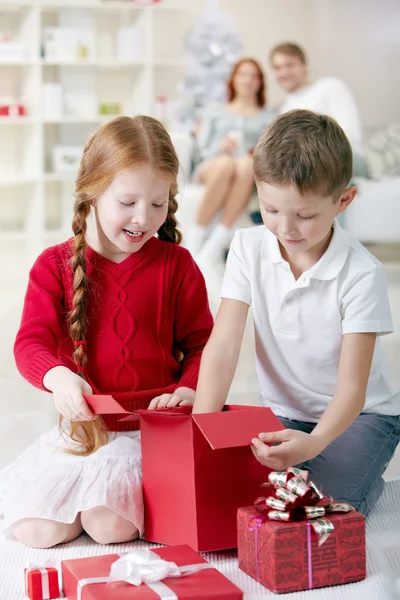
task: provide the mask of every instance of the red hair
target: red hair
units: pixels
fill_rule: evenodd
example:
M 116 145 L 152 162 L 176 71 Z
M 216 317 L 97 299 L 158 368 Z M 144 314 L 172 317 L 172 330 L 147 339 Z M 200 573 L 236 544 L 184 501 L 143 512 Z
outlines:
M 260 65 L 255 59 L 249 58 L 243 58 L 238 61 L 233 67 L 230 78 L 227 83 L 227 89 L 228 101 L 231 102 L 235 99 L 236 93 L 234 87 L 234 78 L 238 70 L 242 64 L 246 63 L 250 63 L 255 66 L 258 72 L 259 77 L 260 81 L 260 86 L 256 96 L 257 96 L 257 105 L 261 108 L 265 106 L 266 101 L 265 94 L 265 83 L 264 74 Z

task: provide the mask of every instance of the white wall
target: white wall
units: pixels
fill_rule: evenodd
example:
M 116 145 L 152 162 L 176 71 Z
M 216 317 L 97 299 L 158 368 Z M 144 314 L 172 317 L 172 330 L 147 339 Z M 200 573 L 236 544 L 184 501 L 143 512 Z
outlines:
M 314 76 L 335 75 L 345 80 L 354 93 L 360 109 L 363 125 L 382 125 L 395 121 L 400 122 L 400 0 L 314 0 L 313 16 L 314 48 L 310 56 Z

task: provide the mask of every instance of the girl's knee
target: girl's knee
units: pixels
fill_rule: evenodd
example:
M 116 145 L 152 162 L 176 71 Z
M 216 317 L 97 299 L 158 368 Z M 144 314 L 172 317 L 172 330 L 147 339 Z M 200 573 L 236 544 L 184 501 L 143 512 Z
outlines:
M 237 161 L 236 170 L 236 176 L 241 179 L 250 181 L 254 181 L 253 168 L 253 162 L 251 156 L 246 156 Z
M 79 518 L 72 524 L 58 522 L 56 521 L 41 519 L 23 519 L 15 524 L 13 527 L 14 536 L 22 543 L 27 546 L 40 549 L 50 548 L 58 544 L 67 542 L 79 536 L 82 530 Z
M 121 543 L 131 541 L 139 537 L 139 533 L 137 527 L 131 522 L 107 508 L 102 506 L 98 506 L 81 513 L 82 525 L 84 529 L 93 540 L 100 544 Z
M 232 177 L 235 175 L 236 169 L 235 159 L 229 155 L 220 155 L 215 160 L 214 167 L 217 174 L 227 177 Z

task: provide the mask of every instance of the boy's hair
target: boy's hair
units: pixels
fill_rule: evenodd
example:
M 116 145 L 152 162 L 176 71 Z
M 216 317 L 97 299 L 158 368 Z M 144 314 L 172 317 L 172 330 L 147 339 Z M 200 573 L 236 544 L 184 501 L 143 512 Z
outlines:
M 270 55 L 270 61 L 272 62 L 276 53 L 283 54 L 283 55 L 296 57 L 305 65 L 307 61 L 306 55 L 303 49 L 295 43 L 286 42 L 277 45 L 271 50 Z
M 310 191 L 319 193 L 325 196 L 339 196 L 348 185 L 352 176 L 352 150 L 349 142 L 344 132 L 335 120 L 325 115 L 319 114 L 306 110 L 292 110 L 274 119 L 264 130 L 254 150 L 253 163 L 255 180 L 272 184 L 295 185 L 302 194 Z
M 134 117 L 123 116 L 115 118 L 98 129 L 86 143 L 76 182 L 74 213 L 72 225 L 74 236 L 74 247 L 72 259 L 73 285 L 73 304 L 69 319 L 70 334 L 75 346 L 73 357 L 80 376 L 84 377 L 87 360 L 86 346 L 87 322 L 88 281 L 86 273 L 86 240 L 87 218 L 98 196 L 104 192 L 118 173 L 144 163 L 148 164 L 150 169 L 161 171 L 170 177 L 170 187 L 167 219 L 158 231 L 158 236 L 161 240 L 180 244 L 182 237 L 177 227 L 175 215 L 178 206 L 175 197 L 178 190 L 177 180 L 179 163 L 171 138 L 161 123 L 153 118 L 139 115 Z M 70 436 L 84 447 L 81 452 L 70 451 L 75 454 L 86 455 L 91 454 L 107 442 L 107 433 L 103 422 L 99 416 L 96 420 L 88 422 L 72 422 Z

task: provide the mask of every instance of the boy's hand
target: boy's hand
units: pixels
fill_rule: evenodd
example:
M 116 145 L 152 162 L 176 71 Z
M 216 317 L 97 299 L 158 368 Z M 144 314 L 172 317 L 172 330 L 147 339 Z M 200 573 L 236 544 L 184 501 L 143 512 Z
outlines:
M 57 366 L 47 372 L 43 381 L 45 387 L 53 392 L 53 399 L 56 410 L 63 416 L 72 421 L 89 421 L 96 418 L 83 397 L 83 394 L 92 394 L 92 388 L 86 381 L 66 367 L 61 366 Z
M 251 448 L 256 458 L 263 464 L 274 470 L 282 470 L 314 458 L 323 450 L 325 446 L 317 436 L 296 430 L 286 429 L 281 431 L 269 433 L 260 433 L 258 438 L 253 438 Z M 269 446 L 265 443 L 278 445 Z
M 195 391 L 189 388 L 181 387 L 182 388 L 177 388 L 173 394 L 163 394 L 153 399 L 150 403 L 148 409 L 172 408 L 178 406 L 190 406 L 194 404 L 195 395 Z

